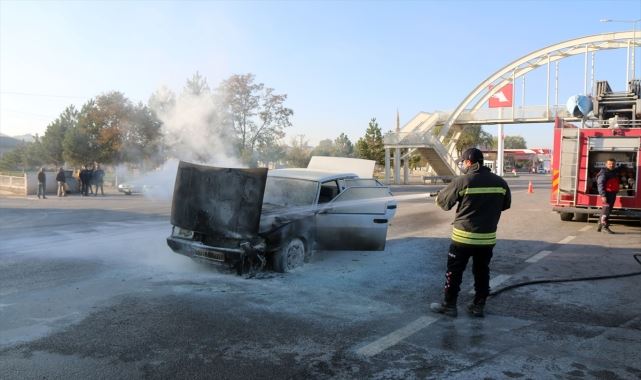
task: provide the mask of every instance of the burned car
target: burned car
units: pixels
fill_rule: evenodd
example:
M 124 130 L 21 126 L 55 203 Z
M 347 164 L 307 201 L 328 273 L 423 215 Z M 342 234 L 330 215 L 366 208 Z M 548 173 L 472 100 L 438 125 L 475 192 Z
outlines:
M 396 202 L 388 188 L 374 179 L 360 178 L 357 174 L 346 172 L 341 173 L 311 168 L 268 170 L 264 168 L 250 169 L 220 168 L 180 162 L 175 183 L 171 214 L 172 233 L 166 241 L 174 252 L 199 260 L 228 265 L 236 269 L 239 274 L 258 271 L 267 266 L 278 272 L 287 272 L 307 262 L 315 250 L 384 250 L 388 224 L 395 214 Z

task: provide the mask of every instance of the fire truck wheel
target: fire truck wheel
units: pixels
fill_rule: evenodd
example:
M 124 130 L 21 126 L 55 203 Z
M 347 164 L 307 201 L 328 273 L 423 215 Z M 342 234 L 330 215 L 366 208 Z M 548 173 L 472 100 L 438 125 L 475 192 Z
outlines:
M 578 222 L 587 222 L 588 218 L 588 214 L 584 213 L 575 213 L 574 216 L 574 220 Z
M 560 219 L 563 221 L 570 221 L 573 219 L 574 215 L 575 214 L 571 213 L 561 212 L 560 215 Z

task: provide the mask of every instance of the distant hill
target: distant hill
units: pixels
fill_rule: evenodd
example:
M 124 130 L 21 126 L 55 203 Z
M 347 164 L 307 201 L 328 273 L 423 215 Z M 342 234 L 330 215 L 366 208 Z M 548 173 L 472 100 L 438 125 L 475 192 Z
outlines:
M 25 135 L 13 136 L 12 137 L 12 138 L 25 142 L 34 142 L 35 140 L 35 136 L 28 134 L 23 134 Z
M 8 149 L 12 149 L 13 148 L 22 142 L 22 141 L 13 137 L 10 137 L 3 134 L 0 134 L 0 148 Z

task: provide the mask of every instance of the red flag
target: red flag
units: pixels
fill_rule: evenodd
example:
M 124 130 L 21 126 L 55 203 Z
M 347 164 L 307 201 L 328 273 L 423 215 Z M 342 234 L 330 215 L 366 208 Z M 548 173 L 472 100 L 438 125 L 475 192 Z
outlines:
M 513 86 L 511 83 L 506 85 L 499 90 L 490 97 L 489 102 L 489 108 L 512 107 L 513 93 Z

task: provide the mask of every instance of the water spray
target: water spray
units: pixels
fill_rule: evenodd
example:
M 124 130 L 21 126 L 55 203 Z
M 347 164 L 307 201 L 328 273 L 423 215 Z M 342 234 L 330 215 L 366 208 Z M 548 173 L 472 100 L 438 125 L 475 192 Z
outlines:
M 278 217 L 308 213 L 317 211 L 321 213 L 330 211 L 332 209 L 340 207 L 353 207 L 371 204 L 388 204 L 392 201 L 403 201 L 421 199 L 428 199 L 436 196 L 439 193 L 430 193 L 426 194 L 411 194 L 399 196 L 385 197 L 380 197 L 361 199 L 357 200 L 339 201 L 330 202 L 318 205 L 310 205 L 290 207 L 286 205 L 287 209 L 268 214 L 271 216 Z

